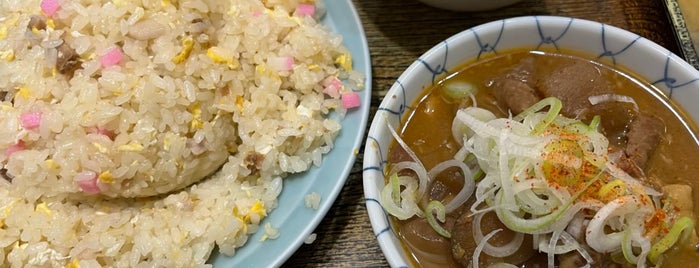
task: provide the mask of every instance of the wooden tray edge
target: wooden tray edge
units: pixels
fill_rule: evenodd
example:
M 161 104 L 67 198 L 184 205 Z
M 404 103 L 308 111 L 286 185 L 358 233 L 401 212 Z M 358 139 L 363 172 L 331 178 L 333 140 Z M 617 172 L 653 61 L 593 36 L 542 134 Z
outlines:
M 685 19 L 682 14 L 680 6 L 677 0 L 664 0 L 667 15 L 674 29 L 674 33 L 681 55 L 685 60 L 699 70 L 699 54 L 698 54 L 691 36 L 687 28 Z

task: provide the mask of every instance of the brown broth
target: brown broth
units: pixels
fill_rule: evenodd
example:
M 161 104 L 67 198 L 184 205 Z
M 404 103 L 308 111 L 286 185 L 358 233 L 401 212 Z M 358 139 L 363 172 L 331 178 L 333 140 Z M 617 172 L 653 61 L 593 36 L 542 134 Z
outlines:
M 466 63 L 453 74 L 432 87 L 425 89 L 421 98 L 411 106 L 413 110 L 406 114 L 405 122 L 400 131 L 401 137 L 418 156 L 428 170 L 438 163 L 450 159 L 459 148 L 451 133 L 451 124 L 456 112 L 465 104 L 449 100 L 442 92 L 445 81 L 462 81 L 470 83 L 478 88 L 476 96 L 478 106 L 492 111 L 498 116 L 502 117 L 507 115 L 499 108 L 492 93 L 486 89 L 489 81 L 517 63 L 524 57 L 537 57 L 537 72 L 550 71 L 557 67 L 572 61 L 590 61 L 583 56 L 568 52 L 564 55 L 550 52 L 520 50 L 498 55 L 485 60 Z M 614 83 L 614 92 L 634 97 L 641 111 L 653 114 L 662 119 L 667 128 L 667 132 L 651 157 L 645 171 L 647 176 L 659 178 L 665 184 L 680 183 L 689 185 L 695 189 L 699 189 L 699 180 L 694 179 L 699 172 L 699 146 L 697 140 L 695 123 L 686 121 L 682 117 L 683 112 L 654 87 L 624 70 L 619 71 L 606 65 L 599 65 L 604 76 Z M 669 258 L 665 258 L 664 267 L 677 267 L 699 263 L 699 254 L 689 247 L 680 250 L 675 249 L 667 253 Z M 416 266 L 460 267 L 449 257 L 448 263 L 434 263 L 408 248 L 406 241 L 402 241 Z M 394 163 L 405 157 L 395 144 L 389 150 L 389 164 Z M 394 220 L 394 226 L 401 239 L 406 239 L 401 229 L 403 222 Z M 695 215 L 699 215 L 699 191 L 694 191 Z M 449 215 L 454 218 L 459 215 Z

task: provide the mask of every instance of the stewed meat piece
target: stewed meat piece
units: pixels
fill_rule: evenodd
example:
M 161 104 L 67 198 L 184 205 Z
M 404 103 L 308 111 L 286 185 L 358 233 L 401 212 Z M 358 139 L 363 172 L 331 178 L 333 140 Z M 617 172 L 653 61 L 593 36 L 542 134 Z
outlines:
M 633 160 L 626 155 L 623 148 L 613 147 L 610 151 L 611 155 L 616 156 L 612 159 L 617 166 L 626 172 L 626 173 L 635 178 L 644 178 L 645 174 L 642 168 L 637 165 Z
M 631 123 L 629 127 L 629 131 L 627 135 L 627 142 L 626 153 L 631 160 L 638 166 L 643 169 L 644 169 L 651 154 L 660 142 L 662 134 L 666 131 L 664 125 L 659 119 L 649 115 L 639 114 Z
M 665 130 L 664 124 L 658 119 L 652 116 L 641 113 L 639 113 L 633 119 L 629 121 L 626 135 L 622 137 L 624 143 L 615 143 L 613 137 L 609 137 L 609 133 L 605 133 L 610 140 L 610 155 L 617 166 L 633 177 L 641 180 L 648 186 L 657 189 L 662 185 L 658 178 L 646 175 L 644 171 L 651 155 L 660 142 Z
M 626 264 L 620 264 L 615 262 L 610 259 L 609 254 L 603 254 L 595 252 L 594 250 L 585 245 L 582 247 L 584 247 L 591 256 L 593 260 L 591 267 L 621 268 L 629 268 L 636 267 L 636 265 Z M 557 257 L 559 262 L 556 267 L 561 268 L 577 268 L 586 266 L 587 262 L 577 251 L 572 251 L 561 255 Z
M 418 217 L 414 217 L 405 221 L 399 230 L 399 236 L 403 237 L 407 247 L 410 248 L 410 251 L 417 255 L 422 259 L 426 259 L 430 262 L 439 264 L 448 262 L 448 255 L 450 244 L 449 239 L 440 235 L 434 231 L 425 218 Z M 446 221 L 442 226 L 447 230 L 451 229 L 454 224 L 454 218 L 447 215 Z
M 599 95 L 613 93 L 610 81 L 602 75 L 599 67 L 592 63 L 581 61 L 576 61 L 571 64 L 561 67 L 542 77 L 538 81 L 537 86 L 543 95 L 547 97 L 553 96 L 561 100 L 563 105 L 562 110 L 562 114 L 570 118 L 576 118 L 583 112 L 592 106 L 589 101 L 589 97 Z
M 493 87 L 493 93 L 500 106 L 510 110 L 513 115 L 519 114 L 527 108 L 541 100 L 541 98 L 537 93 L 537 91 L 525 83 L 521 81 L 509 78 L 500 78 L 494 80 Z
M 534 75 L 535 71 L 535 59 L 532 57 L 526 57 L 521 60 L 515 65 L 502 75 L 505 78 L 516 80 L 524 83 L 531 87 L 535 87 L 535 79 Z
M 534 68 L 534 58 L 529 57 L 523 59 L 515 66 L 503 74 L 493 79 L 491 86 L 494 95 L 500 107 L 505 111 L 509 110 L 513 114 L 519 114 L 524 110 L 542 99 L 539 93 L 534 87 L 534 79 L 532 75 Z
M 609 139 L 610 145 L 617 147 L 624 148 L 626 147 L 628 129 L 630 124 L 636 116 L 638 112 L 634 108 L 632 104 L 619 102 L 603 102 L 593 105 L 584 111 L 579 115 L 579 119 L 584 122 L 587 123 L 591 122 L 594 116 L 600 116 L 600 122 L 599 131 Z

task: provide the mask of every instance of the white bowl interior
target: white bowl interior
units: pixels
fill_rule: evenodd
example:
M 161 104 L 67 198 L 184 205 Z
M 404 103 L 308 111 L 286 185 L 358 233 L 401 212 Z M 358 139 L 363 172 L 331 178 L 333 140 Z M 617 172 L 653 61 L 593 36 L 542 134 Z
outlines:
M 453 69 L 466 61 L 481 58 L 486 55 L 517 48 L 536 49 L 546 47 L 556 49 L 572 50 L 597 57 L 597 59 L 613 66 L 624 67 L 657 87 L 684 110 L 690 119 L 697 123 L 699 118 L 699 105 L 695 105 L 699 100 L 699 72 L 680 58 L 662 47 L 636 34 L 611 26 L 596 22 L 564 17 L 542 16 L 532 16 L 507 19 L 484 24 L 461 32 L 440 43 L 419 57 L 397 80 L 386 95 L 373 119 L 365 146 L 363 168 L 363 182 L 367 208 L 374 233 L 391 267 L 407 267 L 411 266 L 400 242 L 391 228 L 389 219 L 379 202 L 379 194 L 384 185 L 383 170 L 388 149 L 392 139 L 386 124 L 397 126 L 408 106 L 412 105 L 423 89 L 429 87 Z

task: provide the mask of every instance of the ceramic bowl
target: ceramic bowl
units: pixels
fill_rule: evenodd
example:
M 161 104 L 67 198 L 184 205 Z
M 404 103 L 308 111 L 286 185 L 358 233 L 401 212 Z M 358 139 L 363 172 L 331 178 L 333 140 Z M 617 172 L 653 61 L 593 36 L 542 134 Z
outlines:
M 373 119 L 365 145 L 363 168 L 363 182 L 367 209 L 374 233 L 391 267 L 410 267 L 411 263 L 393 230 L 388 217 L 379 203 L 379 194 L 384 185 L 384 167 L 388 149 L 393 139 L 386 124 L 396 127 L 410 107 L 421 94 L 422 90 L 440 80 L 465 61 L 478 60 L 490 54 L 517 48 L 526 48 L 534 50 L 543 48 L 572 50 L 593 56 L 597 60 L 613 66 L 622 67 L 638 75 L 657 87 L 667 96 L 684 109 L 690 119 L 697 123 L 699 115 L 699 72 L 682 59 L 661 46 L 634 33 L 597 22 L 564 17 L 540 16 L 513 18 L 492 22 L 465 30 L 441 42 L 418 58 L 397 80 L 387 93 Z
M 522 1 L 520 0 L 417 0 L 428 5 L 438 8 L 455 11 L 480 11 L 491 10 L 507 6 Z

